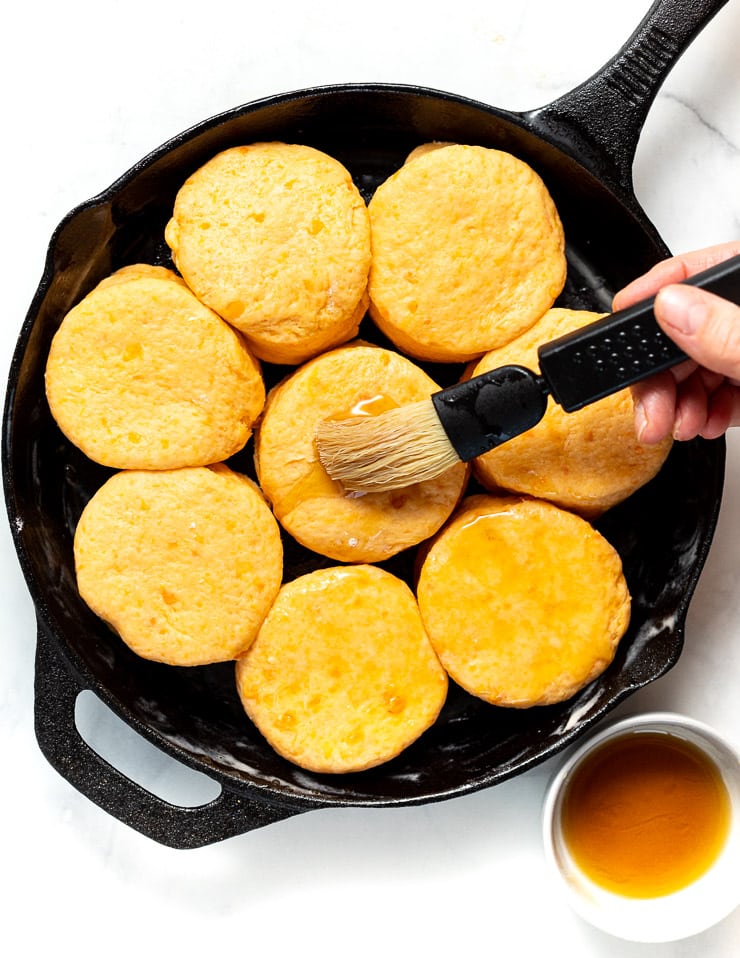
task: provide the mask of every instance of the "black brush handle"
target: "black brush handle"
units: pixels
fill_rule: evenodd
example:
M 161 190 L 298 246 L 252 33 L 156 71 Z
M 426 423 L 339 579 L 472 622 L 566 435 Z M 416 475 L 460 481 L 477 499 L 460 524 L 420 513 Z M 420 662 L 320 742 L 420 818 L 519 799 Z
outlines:
M 565 411 L 572 412 L 685 360 L 687 356 L 658 326 L 653 309 L 655 296 L 631 307 L 614 313 L 540 347 L 538 353 L 541 373 L 552 396 Z M 705 289 L 736 303 L 740 303 L 740 256 L 736 256 L 682 282 Z
M 543 378 L 527 368 L 515 365 L 508 365 L 488 371 L 432 395 L 431 399 L 440 422 L 460 460 L 466 462 L 534 427 L 545 415 L 548 399 L 548 390 Z

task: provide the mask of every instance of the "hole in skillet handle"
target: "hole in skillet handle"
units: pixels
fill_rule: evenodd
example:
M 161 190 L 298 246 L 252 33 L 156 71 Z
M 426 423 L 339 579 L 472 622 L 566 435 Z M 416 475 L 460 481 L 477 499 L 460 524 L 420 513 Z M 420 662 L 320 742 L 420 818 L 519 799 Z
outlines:
M 39 620 L 36 655 L 35 706 L 35 732 L 41 751 L 57 772 L 86 797 L 116 819 L 158 843 L 177 849 L 191 849 L 215 843 L 297 814 L 302 809 L 249 800 L 221 784 L 219 794 L 211 800 L 195 806 L 173 804 L 134 781 L 96 752 L 82 737 L 76 721 L 76 706 L 82 694 L 89 691 L 80 686 Z M 220 784 L 213 780 L 214 789 Z
M 221 785 L 203 772 L 188 767 L 165 753 L 142 737 L 120 718 L 91 690 L 84 690 L 76 696 L 74 716 L 75 725 L 84 742 L 100 757 L 143 788 L 162 800 L 183 808 L 195 808 L 215 801 L 223 791 Z

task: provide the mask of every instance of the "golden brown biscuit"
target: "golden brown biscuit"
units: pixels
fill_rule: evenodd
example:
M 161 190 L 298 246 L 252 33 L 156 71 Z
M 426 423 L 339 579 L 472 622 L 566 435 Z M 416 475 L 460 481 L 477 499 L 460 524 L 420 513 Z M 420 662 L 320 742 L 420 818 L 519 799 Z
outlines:
M 632 395 L 627 389 L 573 413 L 567 413 L 551 399 L 542 421 L 532 429 L 475 460 L 473 473 L 488 490 L 502 489 L 546 499 L 592 519 L 625 499 L 657 474 L 672 447 L 671 437 L 655 445 L 640 444 L 635 433 Z M 475 367 L 475 375 L 506 364 L 519 364 L 538 371 L 537 346 L 598 319 L 600 314 L 577 310 L 551 309 L 535 326 L 511 343 L 486 355 Z
M 309 549 L 343 562 L 378 562 L 414 545 L 436 532 L 453 510 L 462 493 L 469 471 L 462 463 L 440 477 L 391 492 L 359 494 L 345 493 L 340 484 L 329 477 L 319 461 L 314 434 L 321 419 L 346 417 L 354 413 L 371 414 L 426 398 L 439 387 L 417 366 L 397 353 L 360 342 L 331 351 L 310 361 L 270 391 L 261 423 L 255 436 L 255 460 L 260 484 L 279 521 L 293 537 Z
M 141 657 L 174 665 L 189 666 L 231 660 L 249 648 L 279 588 L 282 576 L 282 545 L 278 526 L 255 483 L 221 465 L 166 471 L 125 471 L 114 474 L 94 495 L 83 511 L 75 533 L 74 550 L 78 587 L 83 600 Z
M 448 680 L 426 636 L 414 596 L 404 582 L 377 567 L 360 565 L 319 570 L 284 585 L 249 651 L 236 662 L 237 690 L 247 713 L 271 745 L 288 760 L 315 772 L 343 773 L 364 770 L 392 759 L 421 735 L 436 719 L 446 699 Z
M 521 708 L 564 701 L 603 672 L 612 660 L 618 643 L 629 623 L 630 600 L 618 553 L 586 520 L 544 501 L 511 497 L 499 498 L 484 495 L 467 498 L 459 514 L 445 527 L 427 553 L 420 572 L 417 595 L 423 622 L 434 648 L 451 677 L 471 693 L 495 705 Z
M 373 259 L 369 280 L 370 314 L 382 331 L 404 352 L 417 358 L 435 361 L 467 361 L 505 343 L 532 325 L 552 304 L 563 287 L 566 273 L 563 232 L 557 211 L 541 179 L 527 164 L 507 153 L 477 146 L 449 145 L 423 150 L 379 187 L 369 205 L 372 231 Z
M 242 331 L 257 357 L 275 363 L 298 363 L 355 335 L 367 307 L 366 286 L 371 254 L 368 210 L 348 171 L 334 158 L 308 146 L 271 142 L 238 147 L 221 152 L 192 175 L 178 192 L 165 237 L 179 271 L 201 300 Z
M 237 333 L 212 311 L 200 303 L 178 276 L 165 268 L 138 265 L 124 268 L 104 280 L 66 315 L 52 342 L 46 369 L 46 392 L 52 414 L 66 436 L 90 458 L 112 468 L 164 469 L 208 464 L 228 458 L 243 447 L 264 404 L 265 390 L 259 366 Z

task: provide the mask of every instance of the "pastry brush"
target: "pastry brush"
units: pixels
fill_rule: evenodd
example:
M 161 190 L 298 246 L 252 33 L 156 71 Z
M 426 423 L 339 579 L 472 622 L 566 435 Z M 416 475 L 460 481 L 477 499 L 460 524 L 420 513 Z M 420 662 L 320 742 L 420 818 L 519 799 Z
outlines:
M 505 365 L 433 394 L 430 398 L 375 415 L 320 422 L 316 435 L 319 458 L 330 477 L 339 480 L 347 491 L 381 491 L 399 488 L 437 476 L 461 461 L 466 462 L 534 427 L 544 416 L 550 396 L 567 412 L 573 412 L 689 358 L 659 327 L 653 313 L 654 296 L 538 347 L 539 373 L 518 365 Z M 684 280 L 740 304 L 740 255 Z

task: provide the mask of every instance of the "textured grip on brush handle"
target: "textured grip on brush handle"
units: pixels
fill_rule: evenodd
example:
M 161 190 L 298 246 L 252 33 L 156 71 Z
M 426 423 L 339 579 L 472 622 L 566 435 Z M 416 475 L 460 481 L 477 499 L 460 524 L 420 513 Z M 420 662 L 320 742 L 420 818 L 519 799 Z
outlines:
M 605 317 L 581 329 L 541 346 L 538 351 L 541 372 L 553 397 L 565 411 L 572 412 L 685 360 L 687 356 L 658 326 L 653 309 L 655 297 Z M 740 255 L 682 281 L 707 290 L 740 304 Z

